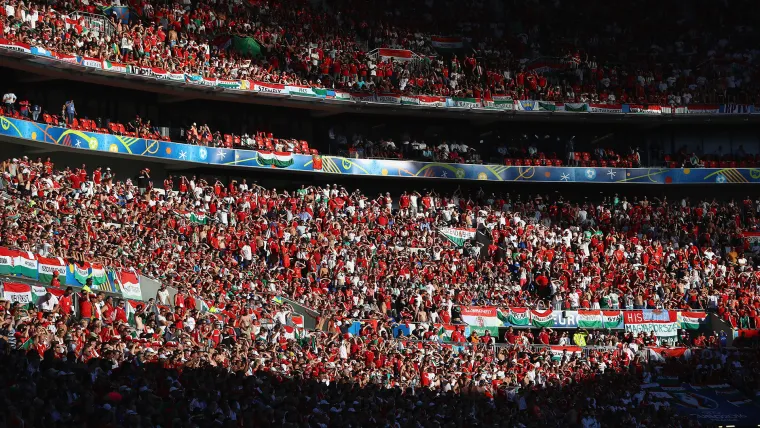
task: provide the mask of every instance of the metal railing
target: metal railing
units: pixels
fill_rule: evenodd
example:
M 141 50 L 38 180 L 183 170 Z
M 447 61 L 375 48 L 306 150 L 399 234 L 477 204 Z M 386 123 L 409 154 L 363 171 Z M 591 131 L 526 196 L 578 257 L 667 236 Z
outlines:
M 82 26 L 92 32 L 97 36 L 103 35 L 112 38 L 116 34 L 116 30 L 112 23 L 103 15 L 94 14 L 83 12 L 76 12 L 71 15 L 71 18 L 82 22 Z

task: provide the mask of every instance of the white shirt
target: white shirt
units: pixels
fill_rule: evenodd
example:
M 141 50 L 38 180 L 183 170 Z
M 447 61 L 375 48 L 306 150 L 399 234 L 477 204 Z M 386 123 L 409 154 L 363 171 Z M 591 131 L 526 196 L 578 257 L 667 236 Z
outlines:
M 57 304 L 58 306 L 59 300 L 56 296 L 51 294 L 50 297 L 43 301 L 40 305 L 41 309 L 44 311 L 52 311 Z
M 16 95 L 14 93 L 10 92 L 3 95 L 3 103 L 15 103 L 17 99 Z
M 251 260 L 252 258 L 252 251 L 250 245 L 247 244 L 243 246 L 241 250 L 242 252 L 242 254 L 245 260 Z

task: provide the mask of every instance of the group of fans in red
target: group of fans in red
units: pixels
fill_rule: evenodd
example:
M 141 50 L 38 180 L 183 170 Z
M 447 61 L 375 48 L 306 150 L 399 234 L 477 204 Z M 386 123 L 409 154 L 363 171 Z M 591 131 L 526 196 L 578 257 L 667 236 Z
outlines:
M 445 426 L 462 423 L 487 426 L 580 425 L 593 427 L 611 423 L 687 426 L 697 423 L 675 414 L 667 402 L 639 387 L 686 364 L 694 370 L 707 365 L 714 376 L 740 376 L 749 392 L 758 386 L 753 349 L 722 349 L 719 341 L 681 337 L 681 344 L 693 348 L 689 361 L 652 358 L 647 348 L 657 338 L 604 331 L 585 332 L 584 343 L 603 347 L 559 354 L 544 345 L 576 343 L 572 332 L 509 330 L 502 338 L 457 332 L 443 342 L 433 325 L 455 323 L 459 306 L 550 307 L 557 309 L 701 309 L 713 311 L 737 328 L 757 328 L 757 278 L 754 257 L 742 233 L 755 230 L 760 201 L 723 202 L 612 197 L 600 201 L 579 203 L 548 196 L 426 191 L 370 196 L 335 185 L 268 189 L 245 180 L 225 182 L 194 177 L 170 177 L 155 188 L 147 168 L 134 178 L 121 177 L 107 168 L 56 168 L 53 162 L 23 158 L 3 162 L 0 246 L 68 260 L 98 262 L 110 268 L 133 269 L 162 283 L 154 300 L 133 304 L 88 286 L 89 292 L 62 287 L 30 307 L 4 302 L 0 338 L 8 387 L 3 391 L 8 426 Z M 489 235 L 489 245 L 467 242 L 462 248 L 439 234 L 439 227 L 473 227 Z M 293 320 L 300 317 L 288 301 L 319 313 L 316 329 L 303 329 Z M 395 326 L 406 323 L 429 324 L 408 337 L 394 337 Z M 365 320 L 359 332 L 349 329 L 354 320 Z
M 376 195 L 334 184 L 296 184 L 281 190 L 244 179 L 224 181 L 204 176 L 169 176 L 156 183 L 147 167 L 133 178 L 100 166 L 62 167 L 23 156 L 0 163 L 0 248 L 144 275 L 162 284 L 149 301 L 130 301 L 89 283 L 72 289 L 55 276 L 32 304 L 0 300 L 0 427 L 378 427 L 700 426 L 701 420 L 686 416 L 658 386 L 673 378 L 695 386 L 729 384 L 748 398 L 734 401 L 737 407 L 751 403 L 760 389 L 760 367 L 754 333 L 760 326 L 760 270 L 751 237 L 759 232 L 760 198 L 639 198 L 616 194 L 596 199 L 566 199 L 560 194 L 493 193 L 480 189 L 404 191 L 392 183 Z M 618 104 L 754 103 L 758 92 L 753 30 L 745 23 L 749 2 L 692 2 L 681 21 L 674 5 L 638 0 L 592 10 L 561 2 L 501 5 L 477 0 L 375 3 L 342 0 L 326 5 L 301 0 L 134 2 L 128 24 L 117 19 L 96 28 L 76 12 L 99 12 L 98 2 L 7 0 L 0 9 L 1 38 L 68 55 L 222 79 L 241 79 L 362 92 Z M 459 308 L 485 306 L 503 309 L 707 311 L 743 334 L 728 348 L 719 335 L 679 334 L 680 352 L 660 354 L 655 333 L 509 328 L 501 336 L 466 330 Z M 315 153 L 304 141 L 226 135 L 193 125 L 190 142 Z M 389 151 L 447 160 L 453 152 L 480 162 L 475 150 L 461 142 L 428 147 L 417 142 L 399 150 L 390 139 Z M 441 233 L 442 228 L 475 230 L 478 237 L 458 244 Z M 370 54 L 376 47 L 414 53 L 414 61 Z M 680 404 L 707 409 L 708 401 L 681 392 Z M 533 144 L 524 155 L 503 157 L 547 161 Z M 154 135 L 151 124 L 137 120 L 135 135 Z M 62 120 L 72 127 L 76 113 L 71 100 Z M 17 97 L 11 93 L 4 105 L 12 110 Z M 572 156 L 567 165 L 594 161 Z M 304 327 L 304 315 L 314 317 L 314 327 Z M 457 326 L 443 335 L 439 326 Z M 604 23 L 582 28 L 577 22 Z

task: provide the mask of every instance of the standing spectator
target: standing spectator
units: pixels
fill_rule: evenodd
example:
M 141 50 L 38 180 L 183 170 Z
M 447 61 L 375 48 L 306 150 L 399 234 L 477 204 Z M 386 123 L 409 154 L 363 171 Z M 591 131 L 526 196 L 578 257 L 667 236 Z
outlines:
M 29 118 L 30 110 L 29 111 L 30 102 L 27 100 L 22 100 L 19 104 L 20 108 L 19 110 L 22 117 L 29 119 L 27 118 Z
M 3 103 L 5 107 L 5 108 L 9 114 L 13 114 L 15 111 L 15 103 L 17 99 L 16 94 L 10 91 L 8 93 L 4 94 L 3 99 Z
M 570 166 L 576 166 L 575 159 L 574 142 L 573 137 L 566 142 L 567 161 L 567 165 Z
M 152 187 L 150 184 L 151 180 L 150 173 L 150 169 L 144 167 L 140 172 L 137 178 L 138 188 L 141 195 L 145 193 L 146 189 Z
M 34 122 L 38 121 L 39 115 L 40 115 L 42 110 L 40 105 L 36 104 L 34 104 L 31 109 L 32 119 Z
M 50 284 L 51 287 L 57 288 L 61 288 L 61 281 L 60 281 L 58 272 L 55 272 Z
M 70 126 L 74 119 L 76 115 L 76 110 L 75 105 L 73 100 L 68 100 L 64 105 L 64 109 L 66 120 L 66 126 Z

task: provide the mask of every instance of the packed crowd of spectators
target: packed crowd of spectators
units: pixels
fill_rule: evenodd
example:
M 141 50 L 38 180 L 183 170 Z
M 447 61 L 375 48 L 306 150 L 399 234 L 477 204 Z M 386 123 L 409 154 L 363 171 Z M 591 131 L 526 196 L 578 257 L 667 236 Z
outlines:
M 744 316 L 755 326 L 760 299 L 755 292 L 758 282 L 754 250 L 743 234 L 757 231 L 760 200 L 727 201 L 607 198 L 600 201 L 574 202 L 555 197 L 476 193 L 441 195 L 434 191 L 387 193 L 372 197 L 337 186 L 305 186 L 290 190 L 266 189 L 244 180 L 226 183 L 194 177 L 170 177 L 155 185 L 145 169 L 138 177 L 117 179 L 109 169 L 68 168 L 57 171 L 48 160 L 11 159 L 3 164 L 3 187 L 14 196 L 0 201 L 0 208 L 15 215 L 4 216 L 0 245 L 112 265 L 135 269 L 204 299 L 212 307 L 239 306 L 240 300 L 229 300 L 236 292 L 280 294 L 336 318 L 358 319 L 392 317 L 398 320 L 436 322 L 449 319 L 453 305 L 535 306 L 541 302 L 558 309 L 595 308 L 643 309 L 652 308 L 715 310 L 736 326 Z M 443 226 L 477 228 L 492 239 L 488 245 L 469 241 L 461 249 L 436 231 Z M 196 224 L 187 217 L 191 212 L 208 220 L 208 224 Z M 87 237 L 76 233 L 83 227 L 89 231 Z
M 434 1 L 368 5 L 352 0 L 315 8 L 304 0 L 284 0 L 176 3 L 156 5 L 138 0 L 132 5 L 136 13 L 129 25 L 113 20 L 114 35 L 91 31 L 79 22 L 68 23 L 64 16 L 78 10 L 92 11 L 93 4 L 82 2 L 25 3 L 19 0 L 6 1 L 2 23 L 5 37 L 60 52 L 179 72 L 231 79 L 246 79 L 368 91 L 489 98 L 495 96 L 567 102 L 665 104 L 685 105 L 693 103 L 755 103 L 757 95 L 753 29 L 747 15 L 736 11 L 751 6 L 706 1 L 665 7 L 651 0 L 636 0 L 612 8 L 578 9 L 562 2 L 498 4 L 472 0 L 455 7 L 443 7 Z M 386 47 L 413 50 L 420 58 L 414 61 L 400 61 L 371 55 L 368 50 Z M 467 48 L 439 55 L 433 42 L 435 35 L 453 36 Z M 245 55 L 234 49 L 231 36 L 256 39 L 262 55 Z M 585 27 L 576 23 L 589 21 L 606 24 Z M 710 17 L 720 17 L 720 25 L 714 24 Z
M 566 352 L 554 360 L 549 349 L 532 347 L 506 333 L 507 347 L 490 347 L 486 336 L 448 345 L 433 339 L 435 334 L 392 339 L 392 323 L 449 323 L 457 305 L 536 306 L 541 302 L 556 309 L 629 308 L 710 309 L 738 327 L 758 328 L 757 278 L 753 255 L 741 232 L 756 230 L 760 201 L 731 202 L 612 198 L 592 203 L 576 203 L 540 196 L 527 197 L 484 193 L 440 195 L 433 191 L 368 196 L 336 186 L 267 189 L 244 180 L 225 183 L 193 177 L 170 177 L 154 186 L 147 168 L 134 178 L 118 177 L 108 168 L 58 168 L 49 160 L 20 158 L 2 163 L 0 245 L 45 255 L 135 269 L 179 290 L 173 301 L 160 291 L 154 301 L 135 305 L 132 317 L 127 304 L 100 293 L 80 293 L 77 313 L 71 303 L 71 289 L 36 310 L 5 302 L 0 347 L 27 350 L 1 353 L 8 387 L 2 391 L 8 423 L 35 426 L 127 425 L 230 426 L 254 418 L 262 424 L 297 426 L 404 426 L 419 420 L 423 426 L 438 426 L 463 419 L 485 425 L 576 424 L 636 423 L 690 426 L 692 422 L 676 417 L 653 396 L 639 395 L 639 384 L 659 374 L 639 349 L 653 342 L 651 337 L 585 337 L 586 341 L 615 348 L 579 357 Z M 436 233 L 440 226 L 476 227 L 493 237 L 489 246 L 467 243 L 461 249 Z M 294 331 L 289 307 L 279 302 L 278 295 L 320 311 L 320 331 Z M 357 335 L 346 334 L 347 321 L 369 320 Z M 737 354 L 713 351 L 728 371 Z M 189 212 L 207 220 L 202 225 L 190 220 Z M 200 298 L 210 310 L 195 309 Z M 541 332 L 533 343 L 543 344 Z

